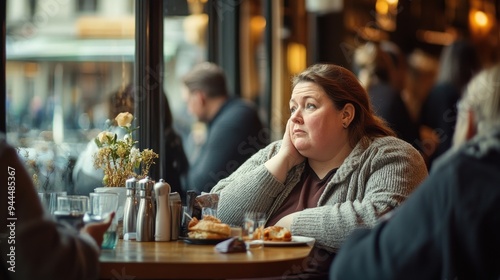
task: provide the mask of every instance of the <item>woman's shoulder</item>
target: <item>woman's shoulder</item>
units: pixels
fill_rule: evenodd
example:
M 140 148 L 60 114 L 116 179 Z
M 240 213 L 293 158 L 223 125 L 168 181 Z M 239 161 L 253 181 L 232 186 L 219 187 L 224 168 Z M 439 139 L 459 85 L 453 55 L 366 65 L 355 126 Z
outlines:
M 276 140 L 270 143 L 259 151 L 262 154 L 271 155 L 275 155 L 279 150 L 281 146 L 282 140 L 280 139 L 281 140 Z
M 415 174 L 419 174 L 424 178 L 427 174 L 427 168 L 424 160 L 420 152 L 407 142 L 398 138 L 391 136 L 372 138 L 369 146 L 360 154 L 360 161 L 367 165 L 379 165 L 388 167 L 391 166 L 404 166 L 411 167 Z
M 407 153 L 413 153 L 420 154 L 411 144 L 403 140 L 393 136 L 382 136 L 384 137 L 379 137 L 373 138 L 370 144 L 369 148 L 374 149 L 389 151 L 389 150 L 394 151 L 401 151 Z

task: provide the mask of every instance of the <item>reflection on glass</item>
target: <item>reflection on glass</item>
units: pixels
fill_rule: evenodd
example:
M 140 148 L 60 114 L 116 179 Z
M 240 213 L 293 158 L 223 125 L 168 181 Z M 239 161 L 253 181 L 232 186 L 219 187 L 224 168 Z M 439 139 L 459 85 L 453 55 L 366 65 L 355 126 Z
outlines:
M 19 152 L 24 159 L 39 191 L 66 191 L 70 194 L 74 193 L 72 172 L 79 155 L 87 145 L 105 126 L 109 110 L 109 95 L 117 88 L 128 84 L 133 80 L 135 14 L 133 1 L 104 0 L 100 1 L 25 1 L 7 0 L 6 76 L 7 130 L 7 141 L 20 148 Z M 87 168 L 92 171 L 92 165 Z

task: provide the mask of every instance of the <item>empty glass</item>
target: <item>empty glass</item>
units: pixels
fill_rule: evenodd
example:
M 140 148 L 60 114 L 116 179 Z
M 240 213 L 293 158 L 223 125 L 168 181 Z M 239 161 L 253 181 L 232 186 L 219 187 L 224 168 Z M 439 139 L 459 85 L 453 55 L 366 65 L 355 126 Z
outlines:
M 58 222 L 68 224 L 78 230 L 82 228 L 84 224 L 83 219 L 85 214 L 89 209 L 89 197 L 85 196 L 73 195 L 67 196 L 61 196 L 57 197 L 57 208 L 54 212 L 54 216 Z
M 244 218 L 242 232 L 242 237 L 245 242 L 247 249 L 258 249 L 263 248 L 264 244 L 264 228 L 266 221 L 266 214 L 259 212 L 248 212 L 244 214 Z
M 64 191 L 48 191 L 44 192 L 38 192 L 38 195 L 42 204 L 46 210 L 50 215 L 52 215 L 55 213 L 53 212 L 57 210 L 57 197 L 62 196 L 66 196 L 68 192 Z

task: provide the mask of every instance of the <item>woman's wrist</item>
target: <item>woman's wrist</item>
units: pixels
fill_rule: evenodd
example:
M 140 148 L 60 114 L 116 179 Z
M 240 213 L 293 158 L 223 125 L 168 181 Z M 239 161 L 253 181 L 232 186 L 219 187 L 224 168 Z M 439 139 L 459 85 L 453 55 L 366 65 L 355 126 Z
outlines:
M 270 159 L 264 164 L 271 174 L 276 177 L 278 181 L 284 183 L 286 176 L 288 172 L 293 166 L 289 167 L 290 163 L 285 156 L 281 155 L 279 153 Z

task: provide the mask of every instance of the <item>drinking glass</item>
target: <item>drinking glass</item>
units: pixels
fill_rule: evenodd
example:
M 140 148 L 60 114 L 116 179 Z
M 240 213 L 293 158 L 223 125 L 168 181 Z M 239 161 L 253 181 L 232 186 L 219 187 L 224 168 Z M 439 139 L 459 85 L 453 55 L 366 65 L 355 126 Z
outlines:
M 57 197 L 57 210 L 54 211 L 54 216 L 58 222 L 68 224 L 78 230 L 82 228 L 84 224 L 83 219 L 85 214 L 89 208 L 89 197 L 85 196 L 75 195 L 70 195 L 68 196 L 61 196 Z
M 248 212 L 244 214 L 244 218 L 242 232 L 242 237 L 245 242 L 247 249 L 259 249 L 263 248 L 264 244 L 264 228 L 266 221 L 266 214 L 259 212 Z M 259 230 L 261 234 L 257 234 Z
M 119 198 L 118 194 L 114 193 L 103 193 L 100 192 L 96 193 L 90 193 L 90 217 L 91 221 L 99 222 L 105 220 L 112 212 L 116 212 L 118 208 L 118 204 Z M 114 249 L 117 243 L 118 237 L 117 231 L 118 219 L 115 218 L 105 233 L 104 232 L 103 241 L 101 247 L 103 249 Z
M 42 204 L 46 210 L 50 215 L 54 215 L 54 211 L 58 210 L 57 209 L 57 197 L 62 196 L 66 196 L 68 192 L 64 191 L 48 191 L 44 192 L 38 192 L 38 195 L 40 199 Z

